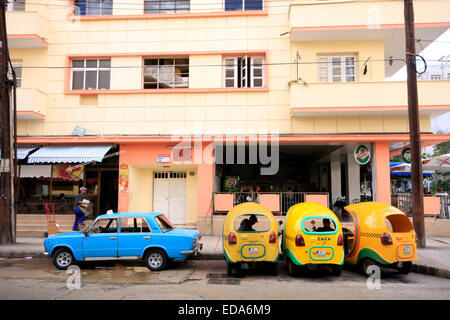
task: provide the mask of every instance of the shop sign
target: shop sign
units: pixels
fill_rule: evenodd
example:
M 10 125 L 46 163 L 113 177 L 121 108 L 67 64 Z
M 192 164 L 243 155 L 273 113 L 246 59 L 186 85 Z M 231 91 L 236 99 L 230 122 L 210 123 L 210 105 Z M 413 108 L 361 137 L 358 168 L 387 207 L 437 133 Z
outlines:
M 354 151 L 354 157 L 356 161 L 359 165 L 363 165 L 368 164 L 371 158 L 371 154 L 370 150 L 368 146 L 364 144 L 360 144 L 358 145 L 357 145 Z
M 158 155 L 157 158 L 157 163 L 170 163 L 171 159 L 170 160 L 170 155 Z
M 129 176 L 129 167 L 127 163 L 121 163 L 119 166 L 119 192 L 128 192 Z
M 68 164 L 54 164 L 52 167 L 52 175 L 53 179 L 59 179 L 67 181 L 76 181 L 80 180 L 81 174 L 82 174 L 84 170 L 84 166 L 75 166 Z
M 408 148 L 404 148 L 402 152 L 402 159 L 407 163 L 411 163 L 411 148 L 407 147 Z

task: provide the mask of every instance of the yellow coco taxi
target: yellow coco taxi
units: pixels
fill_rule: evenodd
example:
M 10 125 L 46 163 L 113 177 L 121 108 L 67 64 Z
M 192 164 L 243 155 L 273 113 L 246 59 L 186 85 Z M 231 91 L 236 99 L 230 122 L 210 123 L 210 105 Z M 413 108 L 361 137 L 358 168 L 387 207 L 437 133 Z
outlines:
M 227 264 L 228 275 L 232 275 L 233 269 L 235 266 L 240 272 L 243 264 L 254 267 L 257 264 L 265 264 L 270 268 L 270 272 L 273 276 L 277 274 L 277 269 L 279 252 L 278 235 L 278 227 L 271 211 L 261 204 L 250 202 L 246 202 L 233 207 L 228 213 L 224 221 L 223 234 L 222 238 L 224 254 Z
M 417 261 L 417 249 L 415 232 L 411 222 L 405 214 L 396 208 L 383 203 L 373 202 L 364 202 L 347 206 L 344 208 L 351 216 L 353 223 L 350 228 L 343 228 L 345 240 L 345 248 L 346 252 L 345 263 L 352 265 L 360 265 L 363 271 L 367 276 L 371 275 L 373 271 L 370 267 L 377 264 L 396 268 L 401 273 L 406 274 L 410 272 L 412 265 L 412 261 Z
M 344 261 L 343 236 L 340 222 L 334 213 L 326 207 L 316 203 L 306 202 L 292 206 L 288 211 L 282 239 L 282 250 L 287 261 L 290 275 L 295 275 L 300 271 L 304 270 L 308 267 L 312 268 L 325 265 L 331 266 L 334 275 L 340 275 Z

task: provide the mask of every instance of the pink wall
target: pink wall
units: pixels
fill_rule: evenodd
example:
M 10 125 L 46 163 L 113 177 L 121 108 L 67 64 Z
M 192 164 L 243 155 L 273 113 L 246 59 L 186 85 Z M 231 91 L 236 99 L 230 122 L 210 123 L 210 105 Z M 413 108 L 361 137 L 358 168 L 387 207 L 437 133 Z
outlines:
M 389 146 L 389 142 L 374 142 L 375 148 L 374 147 L 375 156 L 376 176 L 374 177 L 376 180 L 376 201 L 391 205 L 391 192 L 390 169 Z
M 168 148 L 168 146 L 173 146 L 178 143 L 176 141 L 172 142 L 142 143 L 120 144 L 119 165 L 124 162 L 130 166 L 137 165 L 154 165 L 158 164 L 157 157 L 160 155 L 171 155 L 171 162 L 166 165 L 175 165 L 183 163 L 173 161 L 173 148 Z M 212 210 L 212 200 L 214 177 L 214 164 L 208 162 L 212 161 L 198 161 L 197 168 L 197 184 L 198 188 L 197 197 L 197 205 L 198 215 L 209 215 Z M 129 207 L 129 192 L 119 192 L 118 203 L 118 212 L 127 212 Z M 187 161 L 182 164 L 196 164 L 197 161 L 194 155 L 196 151 L 192 150 L 192 161 Z M 200 148 L 195 150 L 202 150 L 202 154 L 211 143 L 202 143 Z

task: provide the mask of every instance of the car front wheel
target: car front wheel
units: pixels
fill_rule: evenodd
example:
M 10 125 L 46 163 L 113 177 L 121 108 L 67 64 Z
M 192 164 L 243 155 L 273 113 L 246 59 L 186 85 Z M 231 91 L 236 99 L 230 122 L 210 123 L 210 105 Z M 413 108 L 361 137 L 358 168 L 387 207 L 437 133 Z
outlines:
M 57 250 L 53 257 L 53 263 L 56 268 L 60 270 L 66 270 L 67 268 L 75 263 L 75 261 L 74 257 L 72 253 L 69 249 L 63 248 Z
M 152 249 L 146 254 L 145 259 L 146 264 L 148 268 L 152 271 L 160 271 L 166 267 L 168 260 L 166 255 L 164 251 L 160 249 Z

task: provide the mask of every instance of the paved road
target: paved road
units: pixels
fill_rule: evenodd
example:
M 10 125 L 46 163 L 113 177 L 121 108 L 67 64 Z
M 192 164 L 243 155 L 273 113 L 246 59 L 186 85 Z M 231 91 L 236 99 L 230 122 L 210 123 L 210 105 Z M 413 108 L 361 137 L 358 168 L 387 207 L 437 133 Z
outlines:
M 150 272 L 143 264 L 123 263 L 99 263 L 82 265 L 80 271 L 82 288 L 70 290 L 67 286 L 67 281 L 72 275 L 64 271 L 55 270 L 50 259 L 39 259 L 0 259 L 0 299 L 165 299 L 180 299 L 187 300 L 208 299 L 219 300 L 238 299 L 280 299 L 284 300 L 297 299 L 450 299 L 450 280 L 441 278 L 412 273 L 406 276 L 390 270 L 382 270 L 380 289 L 367 289 L 367 279 L 356 270 L 344 270 L 340 277 L 332 276 L 327 270 L 311 273 L 305 276 L 292 278 L 288 275 L 285 262 L 280 262 L 278 276 L 265 275 L 262 269 L 248 273 L 243 277 L 227 277 L 225 261 L 193 260 L 173 265 L 170 269 L 160 272 Z M 69 281 L 69 284 L 76 285 L 76 281 Z

